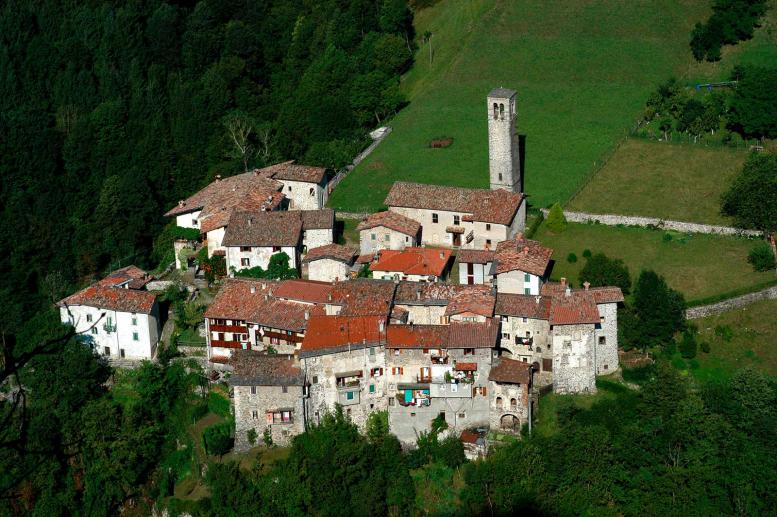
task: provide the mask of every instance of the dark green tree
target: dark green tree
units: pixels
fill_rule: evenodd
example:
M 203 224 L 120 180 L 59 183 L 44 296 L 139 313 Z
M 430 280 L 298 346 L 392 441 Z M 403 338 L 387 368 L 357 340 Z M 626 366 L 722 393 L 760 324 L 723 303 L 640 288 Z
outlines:
M 769 232 L 777 231 L 777 154 L 773 153 L 766 154 L 752 154 L 746 162 L 741 172 L 734 180 L 731 186 L 722 197 L 722 213 L 733 217 L 735 224 L 740 227 L 756 229 Z
M 670 288 L 662 277 L 650 270 L 643 270 L 640 274 L 634 289 L 633 303 L 632 307 L 634 316 L 630 323 L 636 326 L 631 334 L 637 345 L 643 348 L 667 344 L 672 340 L 675 333 L 684 328 L 685 320 L 684 312 L 685 304 L 682 294 Z
M 777 90 L 774 86 L 777 81 L 777 68 L 768 68 L 752 66 L 743 66 L 735 69 L 732 74 L 738 81 L 737 87 L 734 91 L 731 99 L 729 112 L 727 116 L 729 128 L 747 138 L 751 137 L 760 138 L 777 138 Z
M 601 253 L 597 253 L 586 259 L 586 263 L 580 271 L 580 282 L 589 282 L 593 287 L 610 286 L 620 287 L 625 294 L 629 294 L 631 287 L 631 278 L 627 267 L 621 259 L 612 259 Z

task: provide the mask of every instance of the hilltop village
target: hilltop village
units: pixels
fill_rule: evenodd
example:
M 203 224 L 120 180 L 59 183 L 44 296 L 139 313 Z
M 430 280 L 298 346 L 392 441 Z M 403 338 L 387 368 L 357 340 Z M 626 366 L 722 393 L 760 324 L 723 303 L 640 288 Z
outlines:
M 359 249 L 336 244 L 335 212 L 325 206 L 332 187 L 327 169 L 285 162 L 214 181 L 165 213 L 196 237 L 175 240 L 175 268 L 186 269 L 196 252 L 224 257 L 227 275 L 204 314 L 208 366 L 213 378 L 226 378 L 233 391 L 236 450 L 249 449 L 249 432 L 271 437 L 273 443 L 285 444 L 339 404 L 352 421 L 362 428 L 373 411 L 388 411 L 391 432 L 409 446 L 439 418 L 457 433 L 471 429 L 493 429 L 516 434 L 530 419 L 540 389 L 551 389 L 558 393 L 594 393 L 596 377 L 619 370 L 617 306 L 625 300 L 619 287 L 572 287 L 565 280 L 550 282 L 554 251 L 525 236 L 527 200 L 522 190 L 524 173 L 517 131 L 517 92 L 499 87 L 488 94 L 484 114 L 488 120 L 490 189 L 472 189 L 402 182 L 395 182 L 384 202 L 388 210 L 368 215 L 358 225 Z M 149 288 L 154 278 L 131 265 L 58 302 L 62 321 L 82 332 L 98 353 L 114 359 L 154 359 L 162 334 L 159 299 Z M 301 279 L 273 280 L 235 276 L 238 271 L 270 267 L 274 256 L 288 256 L 288 267 L 301 273 Z

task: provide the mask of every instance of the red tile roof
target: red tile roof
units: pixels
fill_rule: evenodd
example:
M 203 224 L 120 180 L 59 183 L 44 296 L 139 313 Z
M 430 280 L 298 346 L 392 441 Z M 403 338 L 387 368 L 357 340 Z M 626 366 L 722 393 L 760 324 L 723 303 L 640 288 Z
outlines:
M 457 259 L 460 263 L 486 264 L 490 262 L 493 262 L 495 253 L 493 250 L 460 249 L 458 252 Z
M 520 235 L 514 239 L 498 243 L 495 255 L 496 265 L 496 273 L 498 274 L 516 270 L 538 276 L 544 276 L 549 266 L 553 250 L 543 246 L 538 242 L 533 240 L 523 239 Z
M 448 327 L 445 325 L 389 325 L 388 330 L 386 348 L 399 348 L 404 349 L 411 348 L 445 348 L 448 336 Z
M 404 207 L 433 210 L 460 212 L 464 214 L 472 214 L 475 221 L 507 225 L 511 224 L 523 200 L 523 195 L 502 190 L 473 189 L 403 182 L 395 182 L 384 202 L 389 207 Z
M 250 321 L 254 314 L 258 312 L 265 301 L 265 297 L 279 282 L 273 281 L 242 278 L 231 278 L 226 280 L 224 284 L 218 292 L 204 313 L 204 317 L 208 318 L 231 319 Z
M 548 320 L 550 316 L 550 310 L 552 299 L 548 296 L 540 296 L 519 294 L 497 293 L 496 300 L 495 314 L 499 315 L 521 317 L 543 320 Z
M 212 203 L 205 207 L 200 214 L 198 218 L 200 225 L 200 231 L 204 234 L 223 227 L 227 225 L 232 214 L 237 211 L 251 211 L 255 212 L 266 211 L 276 211 L 281 205 L 285 197 L 282 193 L 265 190 L 260 190 L 247 193 L 241 197 L 229 198 L 218 204 Z
M 325 208 L 320 210 L 303 210 L 293 211 L 292 213 L 299 214 L 302 222 L 302 230 L 321 229 L 334 229 L 335 219 L 335 214 L 334 210 Z
M 442 276 L 451 257 L 451 250 L 409 247 L 402 250 L 382 250 L 378 252 L 378 259 L 373 261 L 370 265 L 370 271 L 378 271 L 397 272 L 409 275 L 427 275 Z
M 336 282 L 332 287 L 332 304 L 341 306 L 340 316 L 380 316 L 386 318 L 390 315 L 396 285 L 390 281 L 363 279 L 352 280 Z
M 257 246 L 262 247 L 279 246 L 294 247 L 300 242 L 302 229 L 302 220 L 297 212 L 281 211 L 263 212 L 234 212 L 230 218 L 221 244 L 226 247 L 241 246 Z
M 467 430 L 461 431 L 460 440 L 462 443 L 476 444 L 480 438 L 479 434 L 473 431 Z
M 112 272 L 96 284 L 107 287 L 125 284 L 132 289 L 141 289 L 149 282 L 154 279 L 154 277 L 136 266 L 130 265 Z
M 467 312 L 491 318 L 494 314 L 494 309 L 496 300 L 495 296 L 490 287 L 483 285 L 470 285 L 453 295 L 446 308 L 445 315 L 449 316 Z
M 448 348 L 491 348 L 495 347 L 498 339 L 500 327 L 498 323 L 492 320 L 488 320 L 482 323 L 472 322 L 451 322 L 449 326 Z
M 332 283 L 328 282 L 317 281 L 301 279 L 293 279 L 280 282 L 273 289 L 273 296 L 279 298 L 283 298 L 311 303 L 326 303 L 332 290 Z
M 575 291 L 567 295 L 554 296 L 552 301 L 549 321 L 551 325 L 596 324 L 600 322 L 600 317 L 595 300 L 592 294 L 584 291 Z
M 610 303 L 615 303 L 624 302 L 624 295 L 619 287 L 590 287 L 588 290 L 593 296 L 597 304 Z
M 296 164 L 292 161 L 287 161 L 269 166 L 262 169 L 257 170 L 258 173 L 277 180 L 285 180 L 320 184 L 324 178 L 326 173 L 326 168 Z
M 232 386 L 300 386 L 304 385 L 304 374 L 293 355 L 268 355 L 254 351 L 237 349 L 234 352 L 228 362 L 233 366 L 234 371 L 228 382 Z
M 420 223 L 414 220 L 392 211 L 385 211 L 372 214 L 368 216 L 357 226 L 357 231 L 365 230 L 381 226 L 388 228 L 413 237 L 417 235 L 421 227 Z
M 367 344 L 375 345 L 385 340 L 385 318 L 378 316 L 359 316 L 355 317 L 339 316 L 314 316 L 309 320 L 307 330 L 300 351 L 301 358 L 307 355 L 313 355 L 318 352 L 334 351 L 339 348 L 349 346 L 357 346 Z M 381 332 L 381 324 L 383 324 L 383 332 Z
M 94 284 L 58 302 L 60 307 L 81 305 L 122 312 L 151 314 L 157 297 L 151 292 L 120 287 L 112 287 Z
M 455 370 L 460 371 L 476 371 L 477 369 L 477 363 L 471 362 L 457 362 L 454 367 Z
M 460 285 L 435 282 L 429 283 L 424 282 L 400 281 L 397 287 L 395 298 L 396 303 L 411 305 L 446 305 L 453 299 L 461 293 L 471 289 L 491 291 L 488 286 L 478 285 Z
M 503 357 L 499 359 L 499 362 L 492 366 L 489 375 L 489 380 L 502 383 L 529 384 L 531 380 L 531 364 Z
M 318 260 L 327 259 L 335 260 L 352 266 L 357 256 L 357 251 L 351 248 L 334 243 L 310 249 L 302 262 L 307 263 Z

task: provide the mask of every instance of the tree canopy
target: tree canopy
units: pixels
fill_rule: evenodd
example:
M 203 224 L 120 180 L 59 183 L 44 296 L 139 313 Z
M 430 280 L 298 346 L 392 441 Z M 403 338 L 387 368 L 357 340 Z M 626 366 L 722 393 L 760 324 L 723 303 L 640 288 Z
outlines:
M 760 154 L 755 153 L 750 155 L 739 175 L 735 178 L 730 188 L 722 197 L 722 213 L 733 217 L 736 226 L 772 232 L 777 231 L 777 154 L 773 153 Z

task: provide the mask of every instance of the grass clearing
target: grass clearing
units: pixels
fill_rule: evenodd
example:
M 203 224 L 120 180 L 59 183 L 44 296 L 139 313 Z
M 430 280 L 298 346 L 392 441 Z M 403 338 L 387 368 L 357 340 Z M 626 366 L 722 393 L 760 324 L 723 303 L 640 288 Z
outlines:
M 333 208 L 358 211 L 379 208 L 392 182 L 405 180 L 473 187 L 488 187 L 488 153 L 485 96 L 495 86 L 511 87 L 519 91 L 519 132 L 527 134 L 526 189 L 536 207 L 568 199 L 594 167 L 601 155 L 623 136 L 658 83 L 688 67 L 692 57 L 687 44 L 691 28 L 710 13 L 706 2 L 664 0 L 638 3 L 623 1 L 593 2 L 477 0 L 462 2 L 447 0 L 420 12 L 415 20 L 418 35 L 431 30 L 435 58 L 430 66 L 427 45 L 420 46 L 415 65 L 402 82 L 411 103 L 390 122 L 395 131 L 339 185 L 329 200 Z M 429 149 L 429 140 L 442 136 L 454 137 L 454 145 L 445 149 Z
M 559 234 L 551 234 L 543 224 L 535 236 L 537 240 L 554 249 L 555 263 L 551 277 L 555 280 L 565 276 L 575 287 L 580 285 L 578 275 L 586 261 L 582 257 L 583 249 L 590 249 L 593 253 L 602 252 L 610 257 L 622 259 L 628 267 L 634 282 L 642 269 L 651 269 L 664 276 L 671 287 L 683 293 L 688 301 L 763 283 L 773 278 L 773 272 L 755 273 L 747 260 L 747 255 L 754 243 L 753 239 L 699 234 L 684 234 L 640 228 L 570 223 L 565 231 Z M 566 258 L 570 252 L 576 253 L 579 258 L 576 263 L 569 263 Z M 671 235 L 671 240 L 665 240 L 667 235 Z
M 359 233 L 356 229 L 361 220 L 356 219 L 340 219 L 338 218 L 335 223 L 335 229 L 337 236 L 337 243 L 343 245 L 354 247 L 355 249 L 359 249 L 360 243 Z
M 570 210 L 599 213 L 645 216 L 710 224 L 731 225 L 731 219 L 720 214 L 720 198 L 742 167 L 747 157 L 747 151 L 699 145 L 664 143 L 630 137 L 622 144 L 609 161 L 586 186 L 566 207 Z

